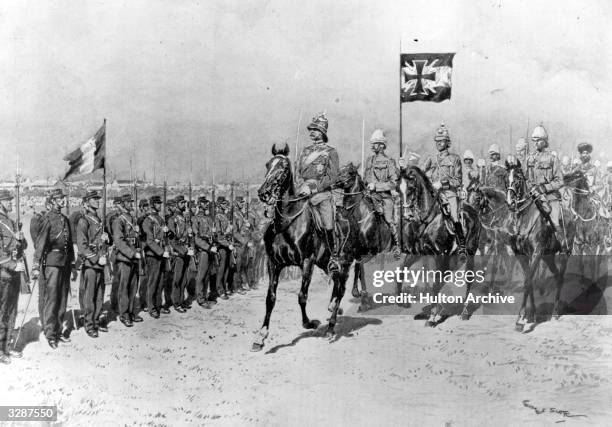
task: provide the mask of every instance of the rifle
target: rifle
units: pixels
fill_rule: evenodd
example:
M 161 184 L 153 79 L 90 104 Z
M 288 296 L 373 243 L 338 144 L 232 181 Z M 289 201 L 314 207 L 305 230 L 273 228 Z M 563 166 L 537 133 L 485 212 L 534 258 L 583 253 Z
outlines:
M 138 227 L 138 232 L 134 244 L 138 253 L 140 253 L 140 258 L 138 261 L 138 274 L 140 277 L 145 276 L 144 259 L 144 253 L 142 249 L 140 238 L 140 230 Z M 134 180 L 133 184 L 134 196 L 134 204 L 135 222 L 138 223 L 139 214 L 138 201 L 138 194 L 136 182 Z
M 191 209 L 192 201 L 192 184 L 191 179 L 189 183 L 188 194 L 188 220 L 189 218 L 188 225 L 189 229 L 188 230 L 188 240 L 190 248 L 193 252 L 191 258 L 194 264 L 196 271 L 198 267 L 198 261 L 197 257 L 195 253 L 195 235 L 193 229 L 193 222 Z
M 167 183 L 165 178 L 164 180 L 163 186 L 162 205 L 162 222 L 164 227 L 167 227 L 166 214 L 167 192 Z M 162 245 L 165 251 L 170 252 L 169 249 L 168 233 L 164 231 L 162 241 Z M 171 271 L 171 262 L 169 256 L 165 262 L 166 271 L 169 272 Z
M 230 186 L 230 222 L 231 226 L 230 227 L 231 230 L 230 243 L 233 248 L 235 244 L 234 239 L 234 221 L 235 217 L 234 213 L 234 182 L 232 182 Z M 232 253 L 232 258 L 235 264 L 236 262 L 235 247 Z
M 22 261 L 24 267 L 24 271 L 20 272 L 20 293 L 31 293 L 30 284 L 30 277 L 29 270 L 26 257 L 24 255 L 24 251 L 20 243 L 20 247 L 17 254 L 17 259 Z M 22 231 L 22 225 L 20 211 L 20 181 L 21 177 L 18 171 L 16 177 L 16 216 L 18 233 Z

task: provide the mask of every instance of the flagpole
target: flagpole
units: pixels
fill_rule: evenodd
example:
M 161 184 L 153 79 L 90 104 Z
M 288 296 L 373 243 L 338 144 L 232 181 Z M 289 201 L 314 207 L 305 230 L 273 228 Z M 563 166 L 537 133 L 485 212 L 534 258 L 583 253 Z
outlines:
M 361 175 L 363 179 L 364 177 L 365 163 L 365 118 L 362 118 L 362 137 L 361 158 Z
M 302 111 L 300 108 L 296 134 L 295 150 L 294 157 L 294 167 L 297 167 L 298 158 L 299 144 L 299 135 L 301 124 Z
M 104 157 L 103 180 L 103 192 L 102 197 L 103 195 L 102 216 L 102 220 L 103 228 L 106 224 L 106 216 L 107 194 L 107 181 L 106 176 L 107 164 L 108 156 L 106 156 L 106 119 L 104 119 L 103 128 L 104 126 L 104 132 L 105 144 L 104 148 L 105 150 Z
M 399 49 L 399 155 L 402 156 L 403 154 L 402 126 L 402 68 L 401 57 L 402 55 L 401 38 L 400 36 Z

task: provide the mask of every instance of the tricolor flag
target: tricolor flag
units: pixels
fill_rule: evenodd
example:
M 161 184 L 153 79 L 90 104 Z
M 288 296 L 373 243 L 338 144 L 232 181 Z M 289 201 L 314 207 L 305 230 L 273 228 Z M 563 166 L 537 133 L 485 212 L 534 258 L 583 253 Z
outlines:
M 452 63 L 455 53 L 419 53 L 417 54 L 400 54 L 400 79 L 401 85 L 400 96 L 401 102 L 425 101 L 436 102 L 440 102 L 451 98 L 451 83 Z
M 69 162 L 69 169 L 66 174 L 64 180 L 73 175 L 83 175 L 91 173 L 96 170 L 105 168 L 105 142 L 106 120 L 102 126 L 95 135 L 77 149 L 65 156 L 64 160 Z

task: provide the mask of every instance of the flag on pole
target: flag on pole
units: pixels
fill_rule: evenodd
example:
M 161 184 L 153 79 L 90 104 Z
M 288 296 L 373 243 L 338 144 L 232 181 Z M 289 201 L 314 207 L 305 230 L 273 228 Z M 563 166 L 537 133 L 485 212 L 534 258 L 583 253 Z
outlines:
M 401 70 L 401 83 L 400 96 L 401 102 L 425 101 L 434 102 L 440 102 L 451 98 L 451 77 L 453 65 L 452 63 L 455 53 L 419 53 L 415 54 L 400 54 Z
M 75 150 L 64 157 L 65 161 L 69 162 L 69 169 L 66 173 L 64 180 L 71 176 L 75 176 L 89 174 L 96 170 L 105 168 L 105 143 L 106 121 L 98 131 L 95 135 Z

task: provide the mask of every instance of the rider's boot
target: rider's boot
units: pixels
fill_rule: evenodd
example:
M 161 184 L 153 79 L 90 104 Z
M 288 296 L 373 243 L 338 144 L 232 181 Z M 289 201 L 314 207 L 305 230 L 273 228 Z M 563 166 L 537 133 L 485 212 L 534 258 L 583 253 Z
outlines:
M 458 221 L 454 223 L 455 235 L 458 248 L 457 252 L 459 257 L 459 262 L 464 263 L 467 259 L 466 241 L 465 236 L 461 222 Z
M 395 258 L 395 259 L 399 259 L 401 254 L 401 249 L 400 251 L 399 244 L 400 240 L 399 235 L 397 224 L 393 223 L 389 223 L 390 226 L 392 234 L 392 252 Z
M 330 253 L 330 259 L 328 265 L 328 270 L 330 273 L 339 271 L 340 267 L 339 266 L 338 257 L 336 251 L 335 237 L 334 230 L 333 229 L 329 230 L 325 230 L 325 234 L 327 247 Z

